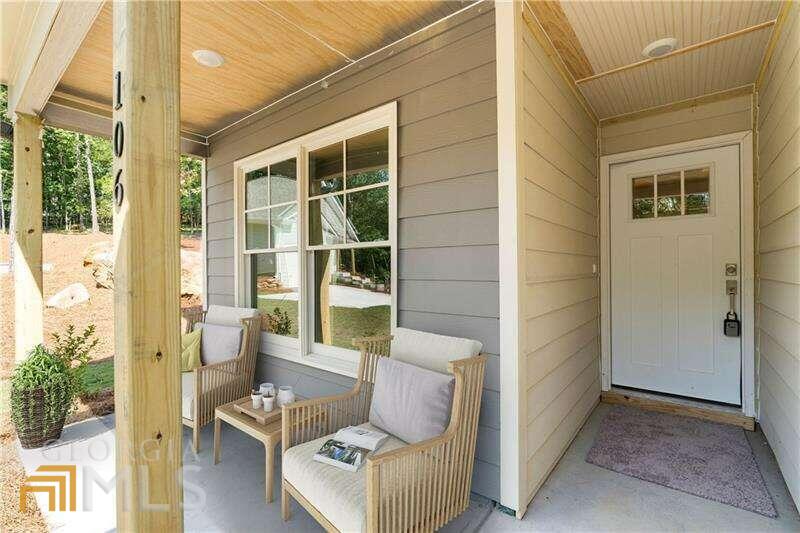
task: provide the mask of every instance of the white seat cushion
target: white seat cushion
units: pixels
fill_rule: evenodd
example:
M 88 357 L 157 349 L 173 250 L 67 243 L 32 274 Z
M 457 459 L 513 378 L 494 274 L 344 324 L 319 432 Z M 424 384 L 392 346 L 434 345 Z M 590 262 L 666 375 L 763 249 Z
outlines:
M 227 326 L 241 326 L 240 319 L 258 316 L 260 315 L 259 309 L 244 308 L 215 305 L 210 305 L 207 310 L 205 318 L 205 323 Z
M 193 421 L 194 393 L 195 373 L 193 370 L 188 372 L 182 372 L 181 377 L 181 390 L 182 400 L 181 405 L 182 417 Z M 223 377 L 223 382 L 218 386 L 223 386 L 235 380 L 234 375 L 229 378 Z M 213 388 L 206 384 L 203 393 L 208 392 Z
M 442 373 L 448 373 L 448 365 L 450 361 L 471 357 L 480 354 L 483 345 L 479 341 L 468 339 L 441 335 L 404 328 L 395 328 L 391 345 L 391 358 Z
M 282 476 L 328 520 L 342 533 L 361 532 L 366 530 L 366 483 L 365 479 L 366 465 L 362 466 L 357 472 L 351 472 L 313 460 L 313 456 L 320 448 L 324 442 L 334 435 L 329 435 L 288 449 L 283 456 Z M 404 442 L 390 435 L 376 453 L 380 454 L 405 446 Z M 377 430 L 367 422 L 359 427 Z
M 193 419 L 194 393 L 194 372 L 190 371 L 191 372 L 183 372 L 181 375 L 182 409 L 182 417 L 191 420 Z

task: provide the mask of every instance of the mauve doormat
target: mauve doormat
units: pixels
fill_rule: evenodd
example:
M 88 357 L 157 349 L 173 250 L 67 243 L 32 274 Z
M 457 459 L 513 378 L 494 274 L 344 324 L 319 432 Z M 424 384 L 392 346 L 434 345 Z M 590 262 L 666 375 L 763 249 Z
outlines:
M 778 516 L 772 500 L 767 490 L 743 429 L 693 418 L 648 411 L 624 406 L 614 406 L 603 421 L 595 441 L 586 458 L 587 462 L 623 474 L 773 518 Z

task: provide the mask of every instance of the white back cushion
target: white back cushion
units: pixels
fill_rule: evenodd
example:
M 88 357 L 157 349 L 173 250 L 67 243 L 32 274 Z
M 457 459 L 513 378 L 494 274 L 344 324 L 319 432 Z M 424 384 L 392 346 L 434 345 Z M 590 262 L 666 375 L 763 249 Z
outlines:
M 206 365 L 223 362 L 234 358 L 238 356 L 241 345 L 243 330 L 243 326 L 228 326 L 216 324 L 204 323 L 196 323 L 194 327 L 195 330 L 201 329 L 201 358 L 203 365 Z
M 396 328 L 391 345 L 391 358 L 442 373 L 447 373 L 449 361 L 467 358 L 480 354 L 483 344 L 475 340 L 446 336 L 404 328 Z
M 443 374 L 390 358 L 380 357 L 377 363 L 374 389 L 369 416 L 369 423 L 410 444 L 417 443 L 441 435 L 449 423 L 454 384 L 453 374 Z
M 209 324 L 214 324 L 226 326 L 241 326 L 240 319 L 254 317 L 260 314 L 258 309 L 244 308 L 215 305 L 210 305 L 207 310 L 206 315 L 205 322 Z

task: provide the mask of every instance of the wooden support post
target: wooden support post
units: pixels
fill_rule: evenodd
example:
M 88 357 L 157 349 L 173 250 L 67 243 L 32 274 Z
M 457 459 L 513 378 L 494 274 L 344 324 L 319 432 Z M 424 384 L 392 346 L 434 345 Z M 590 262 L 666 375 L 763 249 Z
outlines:
M 115 188 L 114 240 L 116 253 L 114 278 L 116 446 L 117 478 L 117 527 L 119 531 L 181 531 L 183 526 L 182 491 L 182 445 L 180 377 L 180 343 L 179 172 L 179 90 L 180 10 L 178 2 L 114 2 L 114 73 L 114 122 Z
M 42 262 L 42 121 L 36 116 L 18 113 L 14 128 L 13 149 L 14 167 L 12 201 L 13 256 L 13 269 L 15 300 L 15 352 L 17 361 L 24 359 L 30 349 L 43 341 L 43 287 Z

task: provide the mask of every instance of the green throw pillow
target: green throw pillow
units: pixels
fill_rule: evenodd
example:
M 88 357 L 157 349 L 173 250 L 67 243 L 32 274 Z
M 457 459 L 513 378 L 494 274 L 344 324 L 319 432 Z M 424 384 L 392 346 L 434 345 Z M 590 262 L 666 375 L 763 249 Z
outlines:
M 200 355 L 202 329 L 197 330 L 186 334 L 181 335 L 181 345 L 182 349 L 181 360 L 181 372 L 191 371 L 198 367 L 202 366 Z

